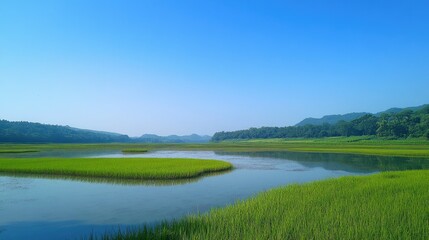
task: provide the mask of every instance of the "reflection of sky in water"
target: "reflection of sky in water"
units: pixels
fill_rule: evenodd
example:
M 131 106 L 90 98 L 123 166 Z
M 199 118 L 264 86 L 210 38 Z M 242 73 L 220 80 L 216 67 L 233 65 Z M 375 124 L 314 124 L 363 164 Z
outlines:
M 244 156 L 224 155 L 220 155 L 210 151 L 158 151 L 154 152 L 151 152 L 139 154 L 128 154 L 124 155 L 119 153 L 113 154 L 100 155 L 95 157 L 114 157 L 141 158 L 186 158 L 209 159 L 215 159 L 222 160 L 230 162 L 234 165 L 235 169 L 249 169 L 272 170 L 287 170 L 285 171 L 301 170 L 306 169 L 302 165 L 294 161 L 282 159 L 281 160 L 264 157 L 252 157 Z
M 218 207 L 233 203 L 238 200 L 247 198 L 259 192 L 278 186 L 294 183 L 300 183 L 333 177 L 370 173 L 380 170 L 376 166 L 395 166 L 395 160 L 352 155 L 330 155 L 277 153 L 217 153 L 205 151 L 160 151 L 141 154 L 131 154 L 123 155 L 117 152 L 111 153 L 104 152 L 96 157 L 179 157 L 226 160 L 234 164 L 235 169 L 225 174 L 205 177 L 179 185 L 127 184 L 123 183 L 115 184 L 98 181 L 93 183 L 83 180 L 51 179 L 28 177 L 0 176 L 0 239 L 30 239 L 63 238 L 79 238 L 93 232 L 101 232 L 119 226 L 130 226 L 146 223 L 154 223 L 167 219 L 179 218 L 190 213 L 204 212 L 213 207 Z M 426 166 L 418 166 L 419 160 L 413 166 L 417 168 Z M 83 154 L 79 156 L 95 156 Z

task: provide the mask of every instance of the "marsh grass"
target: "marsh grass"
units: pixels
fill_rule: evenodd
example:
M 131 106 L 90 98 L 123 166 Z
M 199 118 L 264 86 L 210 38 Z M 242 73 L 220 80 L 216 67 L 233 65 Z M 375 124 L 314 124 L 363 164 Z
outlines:
M 88 151 L 117 150 L 121 151 L 124 149 L 144 149 L 150 151 L 162 150 L 209 151 L 249 152 L 274 151 L 309 152 L 340 153 L 360 154 L 371 155 L 412 157 L 429 158 L 429 141 L 422 139 L 406 139 L 392 140 L 370 136 L 360 136 L 358 137 L 334 137 L 326 138 L 306 139 L 302 138 L 298 139 L 265 139 L 243 140 L 232 140 L 221 142 L 215 142 L 199 144 L 125 144 L 121 143 L 103 144 L 0 144 L 0 151 L 7 150 L 13 150 L 26 149 L 44 152 L 53 150 L 74 151 Z
M 96 177 L 107 178 L 130 179 L 155 180 L 156 179 L 178 179 L 199 177 L 204 174 L 228 170 L 232 168 L 231 164 L 223 161 L 215 160 L 186 159 L 172 158 L 39 158 L 17 159 L 0 159 L 0 173 L 19 174 L 39 174 L 65 176 Z
M 91 236 L 90 239 L 429 239 L 429 171 L 425 170 L 418 171 L 388 172 L 369 176 L 353 177 L 345 177 L 300 185 L 292 185 L 271 190 L 260 194 L 250 199 L 219 209 L 215 209 L 206 214 L 189 216 L 181 220 L 163 223 L 153 228 L 143 227 L 138 230 L 123 231 L 98 237 Z

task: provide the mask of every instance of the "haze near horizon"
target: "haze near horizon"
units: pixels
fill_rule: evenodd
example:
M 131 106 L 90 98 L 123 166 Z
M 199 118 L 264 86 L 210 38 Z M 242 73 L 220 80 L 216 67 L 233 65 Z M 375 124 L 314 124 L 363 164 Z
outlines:
M 360 1 L 355 3 L 340 1 L 319 2 L 309 1 L 218 1 L 214 2 L 202 1 L 51 1 L 1 1 L 0 6 L 0 119 L 38 122 L 122 133 L 134 136 L 150 133 L 162 135 L 212 134 L 217 131 L 244 129 L 251 127 L 293 125 L 305 118 L 353 112 L 378 112 L 393 107 L 418 106 L 429 102 L 427 91 L 429 87 L 429 28 L 428 3 L 424 1 Z

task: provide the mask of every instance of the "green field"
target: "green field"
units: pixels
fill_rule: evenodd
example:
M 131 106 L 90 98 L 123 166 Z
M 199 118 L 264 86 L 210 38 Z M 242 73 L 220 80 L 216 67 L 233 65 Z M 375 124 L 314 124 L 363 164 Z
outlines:
M 96 177 L 131 179 L 145 179 L 149 180 L 154 179 L 180 179 L 197 177 L 207 173 L 222 171 L 233 168 L 231 164 L 223 161 L 215 160 L 184 159 L 172 158 L 165 159 L 157 158 L 61 158 L 52 158 L 6 159 L 0 159 L 0 173 L 17 174 L 39 174 L 69 176 Z
M 45 151 L 59 150 L 66 151 L 86 150 L 90 151 L 107 150 L 116 150 L 121 151 L 125 149 L 164 150 L 199 150 L 220 151 L 243 152 L 270 151 L 314 152 L 341 153 L 359 154 L 389 156 L 418 157 L 429 158 L 429 141 L 422 139 L 414 139 L 392 140 L 370 136 L 364 136 L 360 137 L 337 137 L 313 139 L 270 139 L 252 140 L 230 141 L 215 143 L 193 144 L 0 144 L 0 151 L 10 151 L 22 149 L 44 152 Z
M 154 228 L 144 228 L 103 236 L 102 239 L 429 239 L 429 171 L 425 170 L 418 171 L 387 172 L 369 176 L 357 177 L 345 177 L 298 185 L 294 185 L 278 188 L 260 194 L 255 197 L 221 209 L 215 209 L 206 214 L 189 216 L 181 220 L 162 224 Z

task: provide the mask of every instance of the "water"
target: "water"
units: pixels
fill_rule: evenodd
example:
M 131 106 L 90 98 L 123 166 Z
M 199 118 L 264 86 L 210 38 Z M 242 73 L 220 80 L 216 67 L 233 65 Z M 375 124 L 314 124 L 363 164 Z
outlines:
M 251 153 L 236 153 L 201 151 L 160 151 L 141 154 L 124 155 L 116 151 L 107 152 L 98 152 L 62 153 L 61 156 L 85 157 L 182 157 L 225 160 L 232 163 L 235 167 L 233 171 L 186 181 L 152 181 L 148 182 L 136 181 L 113 181 L 108 179 L 56 178 L 45 176 L 0 176 L 0 239 L 76 239 L 87 236 L 91 233 L 100 233 L 147 224 L 153 225 L 163 220 L 169 220 L 182 217 L 187 214 L 205 212 L 214 207 L 221 207 L 252 196 L 260 192 L 275 187 L 295 183 L 303 183 L 333 177 L 368 174 L 384 170 L 429 169 L 428 160 L 390 157 L 381 157 L 339 154 L 273 152 Z M 34 152 L 32 156 L 39 157 Z

